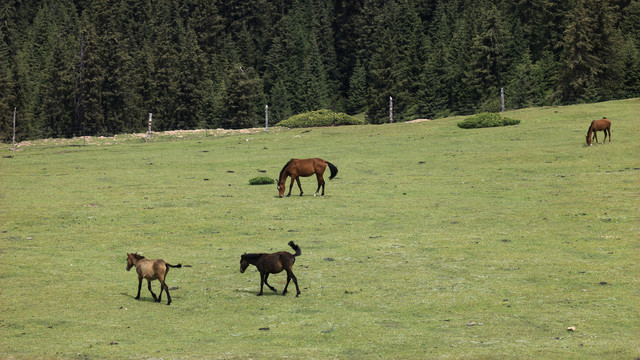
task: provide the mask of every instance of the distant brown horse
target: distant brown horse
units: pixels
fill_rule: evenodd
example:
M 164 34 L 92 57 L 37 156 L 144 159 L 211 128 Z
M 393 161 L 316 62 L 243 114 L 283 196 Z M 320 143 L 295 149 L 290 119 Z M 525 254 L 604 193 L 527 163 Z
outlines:
M 151 260 L 144 257 L 136 253 L 128 253 L 126 270 L 129 271 L 134 265 L 138 274 L 139 282 L 137 296 L 134 298 L 139 300 L 141 288 L 143 278 L 148 280 L 148 289 L 156 302 L 161 302 L 162 291 L 165 290 L 168 299 L 167 306 L 172 302 L 168 287 L 165 281 L 166 274 L 168 273 L 170 267 L 177 268 L 181 268 L 182 264 L 174 265 L 170 264 L 161 259 Z M 159 280 L 161 284 L 161 290 L 159 295 L 157 298 L 151 287 L 151 280 Z
M 592 121 L 589 127 L 588 132 L 586 136 L 586 142 L 589 147 L 592 143 L 592 135 L 595 140 L 596 144 L 598 143 L 597 136 L 597 131 L 603 131 L 604 135 L 603 144 L 604 144 L 607 138 L 607 133 L 609 137 L 609 143 L 611 139 L 611 134 L 610 129 L 611 125 L 611 121 L 605 118 L 601 119 Z
M 263 285 L 265 284 L 273 291 L 277 293 L 275 288 L 268 284 L 267 280 L 269 275 L 282 272 L 284 269 L 287 273 L 287 282 L 281 295 L 286 295 L 290 280 L 293 280 L 297 291 L 296 298 L 301 293 L 299 289 L 297 279 L 292 271 L 292 267 L 295 262 L 295 257 L 300 256 L 301 252 L 300 248 L 292 241 L 287 244 L 295 250 L 295 254 L 284 251 L 268 254 L 262 253 L 242 254 L 240 264 L 240 272 L 243 273 L 250 264 L 256 266 L 260 273 L 261 284 L 260 285 L 260 292 L 256 295 L 260 296 L 263 295 Z
M 300 182 L 299 177 L 307 177 L 316 174 L 318 187 L 314 195 L 315 197 L 322 186 L 322 191 L 321 196 L 324 196 L 325 182 L 323 176 L 326 166 L 329 166 L 331 173 L 329 178 L 330 180 L 334 178 L 338 172 L 337 167 L 327 161 L 317 158 L 312 158 L 308 159 L 291 159 L 283 168 L 280 173 L 277 183 L 277 188 L 279 192 L 279 197 L 283 197 L 285 191 L 286 181 L 287 177 L 291 177 L 291 181 L 288 196 L 290 196 L 294 182 L 296 182 L 300 190 L 300 196 L 304 195 Z

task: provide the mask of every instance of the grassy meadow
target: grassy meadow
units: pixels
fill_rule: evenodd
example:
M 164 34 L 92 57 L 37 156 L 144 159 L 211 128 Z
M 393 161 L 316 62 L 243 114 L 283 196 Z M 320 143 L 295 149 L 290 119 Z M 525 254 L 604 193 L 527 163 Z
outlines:
M 460 117 L 415 123 L 300 129 L 271 128 L 270 132 L 192 133 L 181 137 L 156 135 L 146 144 L 142 137 L 128 135 L 107 139 L 38 141 L 21 144 L 13 154 L 9 143 L 0 147 L 0 358 L 65 358 L 358 359 L 637 359 L 640 355 L 640 200 L 640 98 L 594 104 L 509 111 L 504 115 L 522 121 L 518 126 L 472 130 L 457 128 Z M 294 267 L 302 292 L 298 299 L 291 290 L 285 297 L 265 289 L 265 296 L 257 297 L 260 280 L 255 267 L 239 273 L 240 254 L 247 252 L 291 251 L 286 242 L 294 240 L 303 250 Z M 284 164 L 291 158 L 322 157 L 339 167 L 338 177 L 326 183 L 326 196 L 314 198 L 315 178 L 302 178 L 303 195 L 279 199 L 275 185 L 250 186 L 249 179 L 258 176 L 276 177 Z M 144 283 L 138 302 L 136 270 L 125 271 L 127 251 L 190 266 L 171 270 L 166 278 L 174 303 L 154 303 Z M 612 143 L 584 146 L 588 122 L 604 116 L 612 120 Z M 286 279 L 285 273 L 270 276 L 270 282 L 281 292 Z

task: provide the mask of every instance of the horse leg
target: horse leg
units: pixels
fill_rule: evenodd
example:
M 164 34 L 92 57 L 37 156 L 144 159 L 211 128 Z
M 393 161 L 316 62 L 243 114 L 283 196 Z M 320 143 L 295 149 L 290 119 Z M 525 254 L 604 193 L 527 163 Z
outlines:
M 163 284 L 165 282 L 161 281 L 160 282 L 161 287 L 160 285 L 161 290 L 159 294 L 158 299 L 155 301 L 160 302 L 161 302 L 161 297 L 164 290 L 165 290 Z
M 264 275 L 261 271 L 260 274 L 260 290 L 257 296 L 259 296 L 263 295 L 263 291 L 264 279 Z
M 296 276 L 293 274 L 292 270 L 287 270 L 287 283 L 283 292 L 283 295 L 286 294 L 286 288 L 288 287 L 290 279 L 291 280 L 293 280 L 294 284 L 295 284 L 297 293 L 296 296 L 297 297 L 299 296 L 301 292 L 300 292 Z
M 275 287 L 273 287 L 269 284 L 268 284 L 267 280 L 269 276 L 269 273 L 266 273 L 265 275 L 264 282 L 271 290 L 277 293 L 277 291 Z
M 296 182 L 299 188 L 300 192 L 300 196 L 304 195 L 303 194 L 303 191 L 301 187 L 301 183 L 300 182 L 299 177 L 296 177 Z
M 137 295 L 135 298 L 136 300 L 140 299 L 141 286 L 142 282 L 142 277 L 139 277 L 139 283 Z
M 597 131 L 594 131 L 593 134 L 593 138 L 595 139 L 595 143 L 598 144 L 597 133 Z
M 292 271 L 291 276 L 292 278 L 296 287 L 296 291 L 297 291 L 296 297 L 298 297 L 301 293 L 299 289 L 299 288 L 296 276 L 295 276 Z
M 321 187 L 322 187 L 322 192 L 321 196 L 324 196 L 324 182 L 323 177 L 321 174 L 317 173 L 316 176 L 317 176 L 317 180 L 318 186 L 314 196 L 317 196 Z
M 291 194 L 291 193 L 294 183 L 294 178 L 292 175 L 291 179 L 290 188 L 288 193 L 287 196 L 288 198 Z
M 286 295 L 288 286 L 291 279 L 290 272 L 289 270 L 286 270 L 287 274 L 287 281 L 284 289 L 282 293 L 283 296 Z
M 169 291 L 168 285 L 164 282 L 161 283 L 162 288 L 160 289 L 164 288 L 166 292 L 168 300 L 167 305 L 170 305 L 172 301 Z M 158 301 L 160 302 L 160 298 Z
M 159 300 L 156 296 L 156 294 L 152 291 L 151 282 L 152 281 L 148 280 L 148 289 L 151 294 L 152 294 L 154 301 L 159 302 Z M 162 295 L 162 287 L 161 289 L 160 296 Z

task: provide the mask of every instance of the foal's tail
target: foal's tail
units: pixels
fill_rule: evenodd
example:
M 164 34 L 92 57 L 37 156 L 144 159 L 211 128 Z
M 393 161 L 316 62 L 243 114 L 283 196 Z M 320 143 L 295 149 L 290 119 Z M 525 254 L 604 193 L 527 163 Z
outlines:
M 300 247 L 293 242 L 294 241 L 289 241 L 288 245 L 293 248 L 295 252 L 294 257 L 299 256 L 301 255 L 301 251 Z
M 174 268 L 181 268 L 182 266 L 182 264 L 172 265 L 168 263 L 166 263 L 166 267 L 169 268 L 169 267 Z
M 330 174 L 329 180 L 333 179 L 337 174 L 338 172 L 338 170 L 336 166 L 327 161 L 326 162 L 330 169 L 331 175 Z

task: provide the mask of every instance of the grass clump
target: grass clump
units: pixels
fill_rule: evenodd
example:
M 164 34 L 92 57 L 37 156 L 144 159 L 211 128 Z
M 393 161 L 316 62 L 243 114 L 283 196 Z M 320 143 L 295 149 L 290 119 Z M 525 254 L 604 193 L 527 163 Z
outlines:
M 520 123 L 520 120 L 503 117 L 499 114 L 493 113 L 481 113 L 468 118 L 462 121 L 457 124 L 460 128 L 468 129 L 481 128 L 496 127 L 503 126 L 516 125 Z
M 330 110 L 324 109 L 295 115 L 278 123 L 278 126 L 282 126 L 291 128 L 306 127 L 316 127 L 336 125 L 363 125 L 364 121 L 348 114 L 334 112 Z
M 255 177 L 249 180 L 249 184 L 252 185 L 265 185 L 272 184 L 274 183 L 274 179 L 265 176 L 261 176 L 259 177 Z

